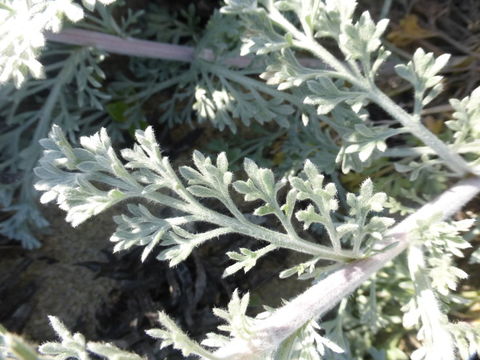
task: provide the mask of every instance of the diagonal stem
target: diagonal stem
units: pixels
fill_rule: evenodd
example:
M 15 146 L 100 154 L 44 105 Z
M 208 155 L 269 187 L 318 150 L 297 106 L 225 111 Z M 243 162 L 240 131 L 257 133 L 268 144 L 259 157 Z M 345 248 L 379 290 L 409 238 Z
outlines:
M 185 62 L 192 62 L 197 58 L 209 61 L 215 61 L 214 51 L 207 49 L 202 50 L 200 54 L 196 54 L 196 48 L 189 46 L 164 43 L 133 38 L 129 37 L 125 38 L 99 32 L 75 28 L 67 28 L 58 33 L 48 32 L 44 33 L 46 39 L 50 41 L 66 44 L 82 46 L 91 46 L 105 51 L 111 53 L 123 55 L 152 58 Z M 222 60 L 223 64 L 235 66 L 242 68 L 248 67 L 254 58 L 251 56 L 236 56 Z M 319 68 L 324 66 L 322 61 L 314 58 L 299 58 L 298 60 L 302 65 L 313 68 Z
M 223 359 L 237 360 L 262 358 L 262 356 L 278 347 L 282 341 L 292 334 L 308 321 L 316 319 L 335 307 L 338 302 L 350 294 L 372 275 L 406 249 L 409 244 L 408 234 L 417 226 L 417 221 L 439 210 L 443 212 L 443 219 L 448 218 L 458 211 L 480 192 L 480 177 L 474 177 L 460 182 L 454 185 L 432 201 L 428 203 L 398 224 L 389 231 L 389 239 L 382 244 L 382 246 L 392 246 L 368 258 L 352 262 L 315 284 L 290 302 L 278 309 L 269 317 L 263 320 L 257 320 L 255 327 L 252 332 L 256 337 L 249 339 L 234 339 L 227 345 L 217 351 L 215 355 Z

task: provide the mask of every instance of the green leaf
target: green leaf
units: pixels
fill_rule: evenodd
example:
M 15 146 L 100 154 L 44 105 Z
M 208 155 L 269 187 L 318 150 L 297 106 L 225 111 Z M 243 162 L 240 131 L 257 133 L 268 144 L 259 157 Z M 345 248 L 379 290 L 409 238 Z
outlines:
M 298 194 L 298 191 L 295 189 L 290 189 L 287 195 L 286 199 L 285 204 L 281 206 L 281 210 L 284 212 L 288 219 L 290 219 L 291 218 L 295 207 Z
M 272 206 L 268 205 L 264 205 L 255 209 L 255 210 L 253 214 L 257 216 L 264 216 L 270 214 L 275 214 L 275 210 Z
M 333 81 L 327 78 L 321 77 L 314 80 L 307 81 L 307 86 L 312 94 L 305 97 L 304 102 L 305 104 L 317 106 L 317 113 L 320 115 L 326 114 L 333 110 L 337 105 L 343 102 L 354 103 L 359 101 L 365 97 L 365 94 L 361 92 L 357 92 L 350 90 L 348 91 L 340 90 Z
M 450 129 L 454 131 L 453 136 L 455 144 L 461 144 L 475 142 L 480 136 L 480 87 L 476 87 L 470 95 L 461 100 L 455 99 L 450 99 L 450 103 L 454 110 L 453 119 L 446 122 L 446 124 Z
M 275 360 L 307 359 L 314 360 L 320 360 L 326 353 L 327 349 L 334 353 L 344 353 L 344 350 L 337 345 L 332 341 L 325 337 L 320 336 L 317 331 L 321 329 L 314 320 L 310 321 L 281 343 L 279 347 L 275 352 L 273 358 Z
M 385 31 L 389 21 L 385 19 L 380 20 L 378 24 L 375 25 L 368 12 L 363 12 L 358 21 L 354 24 L 346 24 L 339 36 L 339 44 L 340 48 L 348 60 L 356 60 L 369 58 L 370 54 L 378 50 L 381 45 L 381 41 L 380 38 Z
M 228 14 L 245 14 L 249 13 L 254 12 L 257 10 L 257 0 L 225 0 L 225 6 L 224 6 L 219 10 L 223 13 Z
M 222 277 L 226 277 L 231 275 L 242 269 L 245 273 L 255 266 L 256 263 L 259 258 L 269 252 L 275 249 L 277 247 L 270 245 L 267 246 L 256 251 L 252 251 L 245 248 L 240 248 L 240 253 L 234 252 L 227 252 L 227 256 L 231 259 L 236 261 L 236 263 L 226 268 L 224 272 Z
M 127 121 L 127 118 L 126 113 L 129 108 L 129 105 L 123 101 L 115 101 L 117 102 L 112 102 L 108 104 L 107 103 L 106 109 L 107 113 L 111 116 L 114 121 L 118 122 L 123 123 Z
M 214 360 L 215 356 L 203 348 L 186 334 L 180 328 L 168 315 L 163 312 L 159 312 L 158 315 L 159 321 L 165 330 L 159 329 L 152 329 L 145 331 L 150 337 L 161 339 L 162 342 L 161 348 L 172 345 L 175 349 L 181 350 L 183 356 L 188 356 L 191 354 L 195 354 L 204 358 Z
M 98 355 L 105 357 L 110 360 L 142 360 L 142 357 L 138 355 L 121 349 L 112 344 L 108 343 L 102 343 L 88 342 L 88 350 Z
M 219 197 L 219 193 L 218 192 L 208 188 L 204 186 L 196 185 L 191 186 L 187 187 L 187 190 L 195 196 L 197 197 L 208 198 L 215 198 Z
M 305 210 L 300 210 L 296 212 L 296 218 L 300 221 L 304 223 L 304 229 L 308 229 L 311 224 L 314 223 L 318 223 L 322 224 L 326 221 L 325 218 L 315 211 L 313 205 L 309 205 Z
M 444 54 L 435 59 L 433 53 L 426 53 L 423 49 L 419 48 L 415 52 L 411 61 L 406 65 L 402 64 L 395 66 L 395 70 L 399 76 L 411 83 L 422 100 L 422 104 L 425 105 L 434 99 L 441 91 L 441 85 L 440 83 L 443 78 L 437 75 L 446 65 L 449 61 L 450 55 Z M 425 96 L 425 91 L 432 88 L 432 91 Z

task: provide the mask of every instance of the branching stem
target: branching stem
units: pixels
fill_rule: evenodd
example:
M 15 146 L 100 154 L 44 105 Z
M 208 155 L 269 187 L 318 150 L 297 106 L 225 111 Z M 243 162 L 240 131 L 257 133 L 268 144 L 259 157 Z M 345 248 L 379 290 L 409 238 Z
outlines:
M 236 218 L 230 217 L 205 207 L 199 203 L 188 203 L 184 201 L 176 199 L 170 196 L 156 192 L 145 195 L 143 196 L 148 199 L 169 207 L 194 215 L 200 221 L 204 221 L 222 227 L 231 229 L 235 232 L 266 241 L 278 247 L 285 248 L 312 255 L 320 258 L 334 261 L 345 262 L 351 261 L 354 257 L 350 251 L 344 250 L 340 252 L 336 251 L 329 247 L 310 242 L 297 237 L 293 238 L 290 236 L 249 222 L 245 223 Z
M 370 99 L 380 106 L 388 113 L 435 152 L 458 176 L 477 171 L 470 168 L 463 158 L 450 149 L 424 126 L 419 119 L 415 118 L 400 107 L 379 89 L 364 78 L 357 76 L 346 66 L 322 46 L 311 36 L 309 37 L 297 29 L 272 5 L 270 16 L 274 22 L 292 34 L 296 38 L 293 42 L 295 46 L 310 52 L 323 61 L 336 71 L 338 75 L 368 93 Z M 158 58 L 169 60 L 191 62 L 195 60 L 195 49 L 190 47 L 129 38 L 125 39 L 116 36 L 85 30 L 72 28 L 66 29 L 59 33 L 45 33 L 46 38 L 51 41 L 86 46 L 94 46 L 109 52 L 126 55 Z M 251 57 L 238 57 L 225 60 L 225 63 L 241 67 L 248 66 L 251 61 Z M 215 57 L 211 50 L 205 49 L 198 56 L 201 60 L 212 61 Z M 281 93 L 265 85 L 261 89 L 271 95 Z M 249 79 L 256 84 L 249 83 L 258 89 L 259 85 L 254 79 Z M 246 81 L 244 76 L 240 81 L 238 76 L 235 80 L 241 82 Z M 226 77 L 232 78 L 234 74 L 230 71 Z M 283 93 L 288 102 L 288 94 Z
M 396 119 L 415 136 L 424 142 L 424 144 L 433 149 L 436 154 L 445 161 L 446 165 L 449 167 L 459 175 L 464 175 L 468 173 L 472 173 L 472 169 L 468 165 L 462 157 L 452 150 L 444 143 L 440 140 L 423 125 L 419 119 L 414 118 L 392 100 L 379 89 L 376 87 L 371 89 L 370 94 L 370 98 L 394 118 Z
M 433 149 L 438 156 L 444 160 L 447 166 L 461 176 L 474 171 L 468 165 L 463 158 L 451 150 L 422 124 L 419 118 L 409 114 L 399 106 L 389 97 L 365 77 L 361 76 L 349 69 L 340 61 L 321 45 L 316 40 L 312 35 L 308 36 L 300 31 L 283 16 L 276 8 L 270 0 L 266 5 L 269 11 L 269 16 L 276 24 L 280 26 L 288 33 L 292 34 L 295 39 L 294 45 L 313 54 L 339 73 L 344 75 L 346 80 L 366 92 L 371 100 L 381 107 L 415 136 L 421 140 L 429 147 Z
M 344 74 L 346 79 L 354 85 L 365 91 L 370 99 L 381 107 L 415 136 L 424 142 L 428 147 L 432 148 L 437 155 L 445 161 L 446 165 L 460 176 L 474 172 L 462 157 L 449 149 L 447 145 L 441 141 L 422 124 L 419 118 L 410 115 L 375 85 L 364 78 L 360 78 L 354 74 L 349 70 L 328 51 L 313 38 L 309 38 L 297 31 L 298 40 L 296 44 L 303 49 L 309 51 L 322 60 L 338 72 Z

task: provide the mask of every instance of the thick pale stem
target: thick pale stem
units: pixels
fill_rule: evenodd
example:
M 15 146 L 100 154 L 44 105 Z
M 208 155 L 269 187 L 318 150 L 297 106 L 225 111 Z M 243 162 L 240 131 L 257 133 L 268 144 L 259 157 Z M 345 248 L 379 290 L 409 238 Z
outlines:
M 435 151 L 429 147 L 424 146 L 420 147 L 394 147 L 386 149 L 382 154 L 383 156 L 390 157 L 418 157 L 425 154 L 430 155 L 434 155 Z M 461 144 L 449 145 L 449 148 L 459 154 L 476 153 L 480 153 L 480 141 L 476 141 L 471 143 Z
M 280 343 L 311 319 L 316 319 L 330 310 L 342 299 L 348 296 L 368 278 L 408 247 L 408 235 L 417 225 L 417 221 L 441 210 L 444 218 L 448 218 L 459 210 L 480 192 L 480 178 L 476 177 L 458 183 L 405 219 L 389 231 L 389 238 L 382 246 L 394 244 L 393 246 L 366 259 L 355 261 L 345 266 L 314 285 L 296 298 L 277 310 L 267 319 L 257 321 L 255 328 L 252 332 L 256 336 L 250 340 L 235 339 L 226 346 L 217 351 L 215 355 L 223 359 L 235 360 L 248 359 L 254 359 L 278 347 Z
M 124 38 L 108 34 L 92 31 L 74 28 L 67 28 L 58 33 L 46 32 L 45 36 L 47 40 L 59 43 L 82 46 L 91 46 L 110 53 L 123 55 L 152 58 L 185 62 L 191 62 L 198 58 L 208 61 L 215 61 L 215 56 L 212 50 L 206 48 L 197 55 L 195 48 L 189 46 L 170 44 L 133 38 Z M 253 56 L 236 56 L 222 60 L 224 64 L 236 66 L 240 68 L 244 68 L 250 65 L 253 59 Z M 314 58 L 299 58 L 298 60 L 302 65 L 313 68 L 322 67 L 324 63 Z
M 122 38 L 117 36 L 81 29 L 70 28 L 65 29 L 58 33 L 46 32 L 45 36 L 47 40 L 67 44 L 83 46 L 91 46 L 108 52 L 125 55 L 158 58 L 169 60 L 191 62 L 194 58 L 195 52 L 194 48 L 183 46 L 155 42 L 129 38 Z M 210 52 L 204 56 L 213 58 L 213 53 Z

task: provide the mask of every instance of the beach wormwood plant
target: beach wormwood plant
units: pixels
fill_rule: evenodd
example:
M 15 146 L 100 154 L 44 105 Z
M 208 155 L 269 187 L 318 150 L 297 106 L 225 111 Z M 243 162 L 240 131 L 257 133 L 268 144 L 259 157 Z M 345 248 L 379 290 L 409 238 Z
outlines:
M 129 38 L 119 52 L 192 63 L 183 83 L 195 80 L 191 93 L 198 116 L 218 127 L 236 131 L 235 120 L 249 125 L 251 121 L 263 122 L 262 115 L 282 126 L 322 127 L 317 139 L 327 148 L 317 150 L 318 162 L 306 158 L 280 175 L 246 157 L 243 163 L 243 173 L 233 174 L 225 151 L 211 157 L 195 150 L 192 165 L 175 169 L 163 154 L 151 126 L 135 129 L 135 145 L 116 153 L 105 127 L 74 144 L 72 132 L 66 133 L 60 124 L 52 124 L 48 136 L 39 140 L 44 152 L 34 170 L 41 203 L 55 202 L 67 213 L 66 219 L 74 227 L 120 202 L 127 202 L 128 213 L 114 217 L 118 228 L 111 238 L 116 252 L 142 246 L 141 262 L 151 255 L 174 266 L 185 260 L 197 246 L 232 233 L 256 239 L 262 244 L 255 250 L 244 248 L 226 254 L 233 262 L 224 272 L 224 276 L 252 270 L 261 257 L 283 248 L 305 254 L 309 259 L 288 269 L 279 269 L 280 278 L 295 276 L 312 282 L 311 287 L 279 308 L 248 316 L 249 294 L 233 293 L 227 309 L 214 309 L 214 314 L 225 321 L 217 333 L 209 333 L 200 344 L 192 339 L 164 312 L 157 314 L 162 327 L 146 331 L 148 335 L 180 350 L 185 355 L 214 360 L 266 359 L 279 360 L 314 359 L 402 359 L 407 355 L 397 348 L 375 348 L 372 343 L 379 328 L 393 326 L 416 330 L 419 345 L 410 356 L 414 360 L 451 360 L 467 357 L 480 349 L 480 326 L 449 319 L 448 307 L 460 298 L 455 292 L 458 282 L 468 276 L 453 263 L 471 245 L 461 234 L 474 227 L 474 219 L 446 221 L 480 192 L 478 156 L 480 152 L 480 87 L 463 99 L 449 101 L 454 111 L 441 140 L 422 123 L 422 109 L 442 92 L 441 70 L 448 64 L 449 55 L 436 56 L 419 48 L 408 63 L 395 65 L 396 74 L 412 86 L 414 99 L 412 109 L 403 109 L 375 84 L 382 66 L 392 55 L 380 40 L 389 23 L 385 18 L 375 23 L 368 12 L 355 16 L 355 0 L 225 0 L 224 6 L 214 16 L 205 35 L 206 48 L 201 40 L 193 56 L 186 47 L 159 47 L 156 55 Z M 91 359 L 93 355 L 113 359 L 142 359 L 137 355 L 106 343 L 88 342 L 80 333 L 72 333 L 53 315 L 49 321 L 61 340 L 43 344 L 36 350 L 0 326 L 0 359 Z M 0 82 L 12 79 L 17 87 L 24 86 L 28 72 L 39 78 L 43 73 L 34 53 L 41 41 L 26 44 L 22 52 L 2 37 Z M 336 170 L 360 173 L 380 164 L 393 163 L 390 174 L 378 186 L 366 175 L 357 192 L 347 192 L 335 178 Z M 50 22 L 59 12 L 49 13 L 50 5 L 39 1 L 22 1 L 22 9 L 10 1 L 0 3 L 0 9 L 12 15 L 21 10 L 41 15 L 43 29 L 58 31 L 60 26 Z M 402 193 L 392 185 L 402 176 L 410 177 L 410 196 L 430 195 L 418 209 L 402 201 Z M 89 33 L 75 28 L 45 35 L 55 42 L 71 43 L 75 33 L 78 46 Z M 208 37 L 227 33 L 224 20 L 237 23 L 229 36 L 238 38 L 238 47 L 231 49 Z M 173 209 L 171 217 L 160 218 L 137 199 Z M 371 119 L 366 107 L 371 103 L 381 108 L 391 119 L 380 122 Z M 79 6 L 65 0 L 52 3 L 70 5 L 69 20 L 80 20 Z M 234 192 L 255 205 L 254 213 L 245 215 Z M 298 58 L 299 51 L 321 61 L 318 67 L 310 67 Z M 427 178 L 439 192 L 422 195 L 422 179 Z M 101 108 L 106 96 L 92 92 L 90 100 Z M 401 308 L 401 316 L 381 311 L 394 304 Z M 334 53 L 322 45 L 324 39 L 335 42 L 338 48 Z M 203 232 L 192 232 L 191 223 L 209 224 Z M 96 34 L 95 46 L 101 47 L 107 35 Z M 207 206 L 204 198 L 218 202 L 216 207 Z M 333 310 L 338 316 L 326 320 L 325 315 Z M 84 54 L 76 60 L 75 67 L 88 57 Z M 157 91 L 164 89 L 166 79 L 161 79 Z M 108 19 L 105 6 L 97 10 Z M 96 2 L 82 1 L 93 10 Z M 396 211 L 405 218 L 392 219 Z

